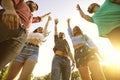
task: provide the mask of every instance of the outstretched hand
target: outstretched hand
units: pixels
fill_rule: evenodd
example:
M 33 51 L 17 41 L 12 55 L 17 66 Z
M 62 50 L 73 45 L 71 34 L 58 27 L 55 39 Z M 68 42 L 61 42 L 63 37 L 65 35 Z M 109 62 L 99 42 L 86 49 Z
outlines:
M 48 16 L 48 21 L 52 20 L 51 16 Z
M 81 9 L 78 3 L 76 7 L 78 11 L 79 10 Z
M 47 13 L 42 16 L 41 15 L 41 19 L 42 19 L 49 16 L 51 13 L 52 12 L 49 12 Z
M 2 15 L 2 22 L 10 29 L 17 29 L 18 28 L 20 23 L 20 19 L 17 13 L 13 10 L 5 10 Z
M 68 17 L 67 22 L 70 23 L 70 18 L 69 19 Z

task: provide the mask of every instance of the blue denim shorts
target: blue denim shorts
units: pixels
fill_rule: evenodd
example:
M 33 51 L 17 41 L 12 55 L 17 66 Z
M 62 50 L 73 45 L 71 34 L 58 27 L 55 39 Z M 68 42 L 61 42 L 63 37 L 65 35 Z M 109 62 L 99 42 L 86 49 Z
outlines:
M 15 61 L 21 62 L 25 63 L 24 62 L 29 59 L 30 60 L 37 62 L 38 60 L 39 47 L 33 45 L 25 44 L 25 45 L 22 50 L 20 54 L 15 58 Z

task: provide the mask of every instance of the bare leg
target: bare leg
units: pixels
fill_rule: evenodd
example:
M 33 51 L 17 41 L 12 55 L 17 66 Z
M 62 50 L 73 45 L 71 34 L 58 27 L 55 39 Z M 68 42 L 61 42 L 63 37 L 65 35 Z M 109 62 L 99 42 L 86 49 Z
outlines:
M 20 70 L 23 65 L 23 63 L 15 61 L 12 61 L 10 64 L 8 71 L 8 73 L 6 77 L 6 80 L 12 80 L 16 77 Z
M 117 28 L 111 31 L 108 35 L 108 37 L 113 46 L 116 50 L 117 51 L 120 53 L 120 35 L 119 37 L 120 33 L 120 27 Z
M 82 80 L 92 80 L 90 74 L 88 66 L 82 66 L 84 67 L 79 67 L 78 69 L 81 76 Z
M 90 70 L 92 74 L 93 80 L 106 80 L 102 69 L 98 61 L 92 60 L 93 61 L 89 61 L 88 65 Z
M 36 63 L 35 61 L 30 60 L 26 60 L 26 62 L 24 64 L 23 69 L 20 76 L 18 80 L 28 80 L 33 70 Z

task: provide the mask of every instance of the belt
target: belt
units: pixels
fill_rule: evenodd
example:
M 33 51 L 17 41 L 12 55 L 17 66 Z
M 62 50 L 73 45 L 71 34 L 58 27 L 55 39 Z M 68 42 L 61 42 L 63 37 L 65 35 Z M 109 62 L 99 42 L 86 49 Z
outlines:
M 68 57 L 56 54 L 54 55 L 65 59 L 68 58 Z
M 32 43 L 28 43 L 26 42 L 25 44 L 37 47 L 39 47 L 39 46 Z

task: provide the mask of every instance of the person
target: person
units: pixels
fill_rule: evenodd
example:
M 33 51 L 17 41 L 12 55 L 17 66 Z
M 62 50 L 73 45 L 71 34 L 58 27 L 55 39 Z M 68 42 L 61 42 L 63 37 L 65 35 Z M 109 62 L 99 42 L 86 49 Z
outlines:
M 99 59 L 97 58 L 96 54 L 98 51 L 98 49 L 92 40 L 85 34 L 83 34 L 82 30 L 78 27 L 80 26 L 75 26 L 72 31 L 72 28 L 71 30 L 70 23 L 70 19 L 71 18 L 67 19 L 68 29 L 68 33 L 70 37 L 70 40 L 71 38 L 73 44 L 74 52 L 75 53 L 74 56 L 76 62 L 76 66 L 78 70 L 80 75 L 81 75 L 82 80 L 93 80 L 91 79 L 96 80 L 106 80 L 101 67 L 99 63 Z M 91 71 L 91 76 L 90 74 Z
M 51 17 L 49 16 L 46 24 L 45 25 L 44 29 L 41 27 L 39 27 L 36 29 L 31 33 L 30 32 L 27 38 L 27 40 L 24 47 L 21 52 L 11 63 L 9 67 L 8 72 L 6 79 L 7 80 L 13 80 L 17 75 L 21 69 L 22 68 L 23 68 L 21 72 L 20 76 L 18 80 L 27 80 L 29 79 L 32 72 L 34 68 L 36 63 L 37 63 L 39 52 L 39 47 L 44 41 L 45 43 L 45 37 L 48 36 L 49 33 L 48 33 L 47 29 L 49 22 L 51 19 Z
M 65 38 L 65 34 L 63 32 L 59 32 L 59 36 L 58 34 L 57 27 L 58 21 L 57 17 L 54 21 L 55 22 L 55 26 L 54 30 L 55 28 L 54 39 L 55 45 L 53 49 L 53 50 L 55 54 L 53 58 L 52 64 L 51 75 L 51 80 L 60 80 L 60 76 L 62 76 L 62 80 L 69 80 L 70 78 L 71 70 L 69 57 L 72 61 L 72 67 L 74 68 L 75 65 L 73 64 L 75 63 L 72 53 L 71 53 L 69 45 L 66 39 Z
M 117 52 L 120 53 L 120 35 L 119 37 L 120 31 L 120 0 L 105 0 L 105 1 L 101 6 L 96 3 L 92 3 L 88 8 L 88 12 L 90 13 L 94 13 L 92 17 L 88 15 L 85 14 L 80 7 L 78 3 L 77 8 L 77 9 L 82 17 L 83 18 L 88 21 L 91 22 L 95 23 L 96 24 L 98 28 L 99 36 L 106 38 L 108 38 L 111 43 Z
M 39 16 L 37 17 L 33 17 L 32 14 L 33 11 L 37 11 L 38 9 L 38 5 L 32 1 L 28 1 L 27 5 L 26 2 L 23 0 L 0 0 L 0 4 L 2 7 L 2 9 L 0 9 L 0 70 L 6 65 L 13 59 L 18 55 L 23 47 L 26 40 L 27 34 L 27 30 L 28 32 L 31 23 L 39 22 L 44 19 L 44 18 L 50 14 L 50 13 L 44 15 L 40 17 Z

